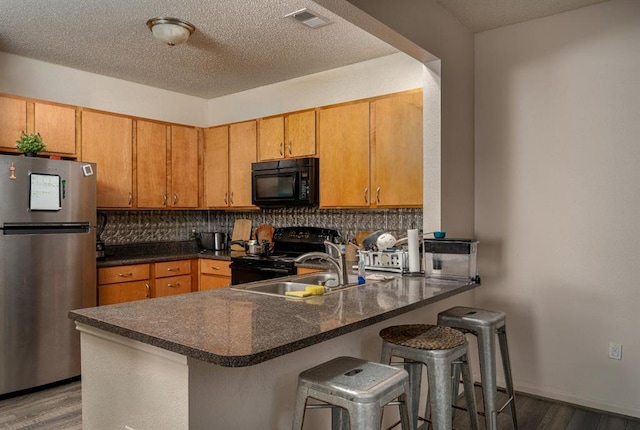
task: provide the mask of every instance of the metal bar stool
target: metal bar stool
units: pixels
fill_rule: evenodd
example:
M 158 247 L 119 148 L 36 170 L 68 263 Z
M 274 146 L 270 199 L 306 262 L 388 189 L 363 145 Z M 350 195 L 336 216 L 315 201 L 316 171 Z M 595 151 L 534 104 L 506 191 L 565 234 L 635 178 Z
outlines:
M 371 430 L 380 428 L 382 417 L 382 408 L 397 398 L 401 416 L 402 430 L 416 430 L 410 420 L 408 375 L 405 370 L 382 364 L 351 357 L 338 357 L 299 374 L 292 430 L 301 430 L 306 409 L 331 407 L 332 411 L 332 429 Z M 326 403 L 306 405 L 309 397 Z M 346 411 L 350 427 L 347 427 Z
M 425 415 L 430 415 L 435 430 L 450 430 L 452 426 L 453 409 L 452 404 L 452 367 L 457 368 L 462 372 L 465 390 L 472 394 L 466 397 L 471 430 L 478 430 L 476 402 L 473 393 L 473 383 L 467 358 L 468 352 L 468 344 L 465 336 L 462 332 L 446 327 L 440 327 L 432 325 L 417 324 L 392 326 L 381 330 L 380 335 L 383 340 L 381 362 L 390 364 L 392 357 L 404 358 L 403 364 L 409 373 L 411 405 L 408 410 L 413 411 L 411 419 L 413 425 L 417 427 L 422 365 L 426 365 L 428 379 L 430 399 L 427 403 Z
M 513 430 L 517 430 L 517 422 L 513 383 L 510 365 L 506 333 L 506 316 L 504 312 L 487 310 L 475 308 L 458 306 L 439 313 L 438 318 L 438 325 L 450 327 L 474 334 L 477 337 L 484 404 L 484 412 L 487 430 L 497 430 L 497 415 L 509 404 Z M 496 404 L 497 400 L 496 365 L 495 338 L 497 334 L 501 355 L 506 386 L 507 400 L 499 409 Z M 454 394 L 457 399 L 458 377 L 454 384 Z

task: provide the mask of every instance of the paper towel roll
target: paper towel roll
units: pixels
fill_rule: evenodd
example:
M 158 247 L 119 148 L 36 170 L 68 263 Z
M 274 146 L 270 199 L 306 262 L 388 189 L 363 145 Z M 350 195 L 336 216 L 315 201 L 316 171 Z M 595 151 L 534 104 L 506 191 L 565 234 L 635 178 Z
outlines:
M 407 230 L 408 244 L 409 272 L 414 273 L 420 272 L 420 267 L 419 244 L 419 231 L 416 229 Z

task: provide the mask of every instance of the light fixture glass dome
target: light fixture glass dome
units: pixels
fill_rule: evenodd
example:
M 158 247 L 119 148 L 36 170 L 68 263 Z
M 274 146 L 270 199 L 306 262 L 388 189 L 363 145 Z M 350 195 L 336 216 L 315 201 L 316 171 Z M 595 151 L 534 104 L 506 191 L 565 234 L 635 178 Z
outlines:
M 146 23 L 156 39 L 170 46 L 181 44 L 187 41 L 191 34 L 195 31 L 195 27 L 191 24 L 182 20 L 174 18 L 167 18 L 161 17 L 150 19 Z

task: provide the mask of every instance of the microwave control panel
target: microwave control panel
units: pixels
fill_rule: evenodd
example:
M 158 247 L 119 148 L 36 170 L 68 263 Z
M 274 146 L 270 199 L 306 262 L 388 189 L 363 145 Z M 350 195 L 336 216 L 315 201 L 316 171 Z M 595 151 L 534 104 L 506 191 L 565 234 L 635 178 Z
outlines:
M 310 187 L 309 172 L 305 171 L 304 171 L 300 173 L 300 181 L 299 198 L 302 199 L 309 199 Z

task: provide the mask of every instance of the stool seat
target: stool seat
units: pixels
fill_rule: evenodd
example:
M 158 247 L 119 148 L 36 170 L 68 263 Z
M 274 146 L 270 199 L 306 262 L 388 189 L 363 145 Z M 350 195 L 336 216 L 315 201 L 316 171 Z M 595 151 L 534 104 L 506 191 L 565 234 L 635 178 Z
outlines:
M 408 373 L 404 370 L 392 366 L 351 357 L 338 357 L 302 372 L 299 374 L 293 429 L 302 429 L 305 409 L 322 405 L 307 405 L 307 399 L 312 398 L 327 403 L 329 407 L 334 406 L 345 409 L 348 413 L 351 430 L 369 430 L 380 427 L 382 415 L 381 408 L 395 399 L 399 398 L 401 420 L 404 430 L 416 430 L 409 421 L 408 388 Z M 346 427 L 346 422 L 340 414 L 334 414 L 334 423 L 333 428 Z M 340 421 L 339 425 L 335 421 Z
M 379 334 L 381 338 L 387 342 L 407 347 L 425 350 L 438 350 L 454 348 L 463 345 L 466 341 L 464 334 L 457 330 L 447 327 L 442 327 L 424 324 L 407 325 L 391 326 L 381 330 Z

